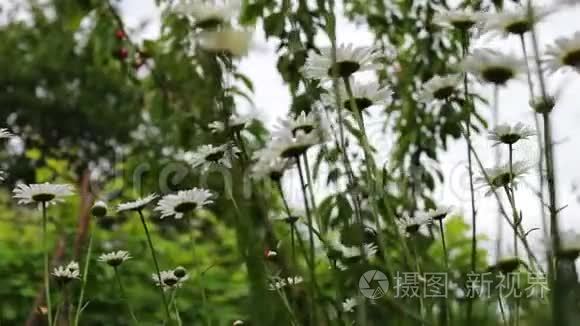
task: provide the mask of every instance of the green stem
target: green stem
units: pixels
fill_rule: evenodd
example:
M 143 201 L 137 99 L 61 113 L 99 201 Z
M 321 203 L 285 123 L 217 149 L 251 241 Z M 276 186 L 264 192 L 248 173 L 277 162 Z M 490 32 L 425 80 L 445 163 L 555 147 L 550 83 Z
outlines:
M 511 199 L 510 199 L 512 203 L 514 224 L 515 225 L 513 238 L 514 252 L 515 257 L 518 258 L 518 243 L 517 238 L 518 231 L 517 226 L 521 223 L 520 219 L 518 215 L 515 196 L 514 185 L 513 162 L 513 145 L 509 143 L 508 147 L 509 151 L 509 160 L 510 182 L 509 189 L 511 192 Z M 519 297 L 515 292 L 514 313 L 514 325 L 519 326 L 519 308 L 520 302 Z M 517 282 L 514 282 L 515 286 L 517 287 Z M 514 289 L 517 293 L 517 288 Z
M 121 297 L 124 302 L 125 300 L 126 306 L 127 304 L 128 311 L 135 325 L 139 325 L 139 322 L 136 317 L 133 311 L 132 307 L 124 289 L 121 278 L 119 274 L 118 269 L 117 267 L 114 267 L 114 271 L 115 277 L 119 287 Z
M 47 220 L 46 202 L 43 201 L 41 204 L 42 208 L 42 233 L 43 241 L 44 263 L 44 280 L 45 296 L 47 307 L 47 312 L 48 322 L 49 326 L 53 326 L 52 315 L 52 306 L 51 301 L 50 282 L 49 259 L 49 247 L 48 243 Z
M 308 183 L 308 187 L 310 198 L 310 202 L 312 206 L 313 211 L 315 212 L 317 211 L 315 197 L 314 198 L 313 186 L 313 182 L 311 177 L 310 166 L 308 159 L 307 153 L 303 154 L 304 161 L 306 180 Z M 319 216 L 317 214 L 316 216 L 316 220 L 322 234 L 326 233 L 325 232 L 322 228 L 322 224 Z
M 443 219 L 439 219 L 438 221 L 441 237 L 442 244 L 444 253 L 444 261 L 445 265 L 446 273 L 450 273 L 449 265 L 449 261 L 447 247 L 446 243 L 445 232 L 443 224 Z M 451 325 L 452 316 L 451 315 L 451 311 L 449 303 L 449 300 L 447 296 L 445 296 L 444 301 L 445 301 L 446 313 L 446 325 L 449 326 Z M 448 285 L 449 284 L 444 285 L 447 287 Z
M 302 194 L 306 212 L 309 231 L 309 244 L 310 246 L 309 251 L 311 264 L 309 266 L 311 279 L 309 284 L 310 294 L 311 295 L 310 302 L 310 321 L 311 325 L 316 325 L 317 316 L 316 318 L 315 297 L 316 297 L 315 290 L 316 283 L 315 264 L 314 235 L 313 233 L 314 227 L 306 192 L 305 188 L 306 186 L 299 155 L 296 158 L 301 185 Z
M 82 309 L 85 290 L 87 282 L 88 274 L 88 270 L 90 263 L 91 256 L 92 252 L 93 240 L 92 227 L 89 234 L 89 241 L 87 251 L 85 258 L 85 263 L 83 269 L 82 281 L 79 298 L 78 300 L 76 312 L 75 314 L 74 325 L 78 326 Z M 89 223 L 89 228 L 91 227 Z
M 160 283 L 158 287 L 162 299 L 166 314 L 167 322 L 171 322 L 171 316 L 168 304 L 165 295 L 162 282 L 161 273 L 157 259 L 156 254 L 151 238 L 145 219 L 141 210 L 138 210 L 139 216 L 142 224 L 145 231 L 148 243 L 158 278 Z
M 472 103 L 469 96 L 468 77 L 466 72 L 463 80 L 464 94 L 467 108 L 466 127 L 466 132 L 465 137 L 468 144 L 467 148 L 468 168 L 470 191 L 471 217 L 472 230 L 471 237 L 471 271 L 475 272 L 476 268 L 477 242 L 477 232 L 475 196 L 473 177 L 473 170 L 472 157 L 469 144 L 471 140 L 471 127 Z M 462 33 L 462 55 L 465 59 L 469 50 L 469 30 L 464 30 Z M 476 299 L 471 297 L 468 301 L 467 314 L 467 324 L 472 324 L 473 306 L 473 301 Z

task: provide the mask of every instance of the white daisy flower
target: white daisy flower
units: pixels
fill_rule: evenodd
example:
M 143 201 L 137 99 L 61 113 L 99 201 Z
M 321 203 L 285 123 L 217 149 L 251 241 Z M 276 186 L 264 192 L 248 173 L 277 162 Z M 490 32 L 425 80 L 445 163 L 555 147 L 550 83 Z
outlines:
M 558 96 L 547 95 L 545 99 L 544 96 L 537 96 L 531 99 L 530 99 L 529 103 L 532 109 L 537 113 L 543 114 L 544 113 L 550 113 L 556 104 L 556 101 Z
M 504 274 L 508 274 L 512 273 L 518 269 L 522 264 L 522 260 L 517 257 L 514 256 L 509 254 L 506 254 L 499 258 L 495 264 L 495 265 L 491 266 L 491 269 L 496 270 L 503 273 Z
M 230 116 L 228 120 L 228 126 L 232 132 L 236 133 L 241 131 L 246 128 L 249 123 L 255 118 L 249 115 L 237 115 L 235 114 Z M 215 121 L 209 124 L 210 129 L 213 133 L 224 132 L 225 130 L 225 126 L 223 121 Z
M 189 279 L 189 276 L 186 269 L 184 267 L 180 266 L 173 270 L 173 273 L 182 283 L 188 279 Z
M 268 249 L 269 250 L 266 250 L 264 254 L 265 256 L 265 258 L 272 259 L 270 258 L 274 258 L 278 256 L 278 253 L 276 251 Z
M 158 197 L 155 193 L 153 193 L 143 198 L 140 198 L 134 201 L 119 204 L 117 207 L 117 212 L 132 211 L 140 211 L 152 202 Z
M 237 155 L 240 151 L 236 146 L 231 143 L 227 143 L 218 146 L 210 145 L 203 145 L 197 148 L 196 152 L 189 152 L 183 155 L 183 159 L 189 163 L 194 168 L 200 167 L 202 171 L 203 171 L 216 165 L 231 168 L 233 160 L 237 158 Z
M 225 29 L 206 31 L 199 33 L 198 38 L 200 47 L 208 51 L 215 52 L 224 52 L 227 54 L 237 57 L 245 56 L 249 51 L 252 43 L 253 31 L 249 30 L 237 30 L 229 28 L 223 28 Z
M 487 190 L 486 195 L 491 195 L 495 190 L 502 189 L 512 183 L 515 188 L 517 185 L 519 180 L 530 171 L 530 165 L 523 161 L 517 161 L 512 163 L 512 169 L 511 173 L 509 163 L 504 164 L 493 168 L 485 169 L 486 174 L 489 178 L 489 183 L 483 174 L 476 179 L 476 183 L 478 183 L 481 188 L 486 188 Z
M 344 312 L 353 312 L 355 307 L 358 305 L 358 301 L 354 298 L 346 298 L 344 302 L 342 303 L 342 307 Z
M 420 231 L 421 226 L 433 223 L 431 217 L 425 214 L 417 214 L 417 217 L 412 218 L 406 215 L 396 221 L 398 227 L 401 233 L 408 237 L 414 235 Z
M 521 73 L 525 71 L 525 63 L 523 60 L 512 55 L 504 54 L 491 49 L 475 49 L 473 53 L 465 58 L 462 64 L 463 68 L 465 71 L 473 74 L 483 81 L 491 83 L 500 86 L 504 85 L 511 79 L 516 77 Z
M 560 233 L 560 246 L 558 256 L 574 260 L 580 255 L 580 234 L 574 231 L 568 231 Z
M 514 125 L 502 124 L 495 127 L 488 135 L 488 139 L 494 141 L 495 143 L 494 145 L 502 144 L 512 145 L 521 140 L 526 139 L 536 134 L 534 130 L 520 122 L 519 122 Z
M 280 130 L 278 133 L 278 137 L 272 140 L 268 147 L 272 150 L 273 153 L 278 153 L 281 158 L 289 159 L 297 157 L 303 154 L 311 147 L 322 143 L 323 139 L 318 130 L 311 131 L 309 134 L 302 131 L 297 131 L 294 133 L 289 130 Z
M 157 286 L 161 286 L 165 290 L 173 288 L 177 288 L 182 287 L 184 280 L 175 275 L 174 270 L 169 270 L 160 272 L 161 280 L 156 272 L 152 274 L 152 279 Z
M 18 184 L 13 191 L 13 197 L 18 200 L 18 204 L 41 203 L 45 203 L 49 204 L 63 201 L 65 197 L 73 195 L 73 186 L 66 184 L 54 184 L 45 183 L 41 184 L 32 184 L 28 185 L 24 184 Z
M 319 125 L 319 120 L 317 115 L 313 110 L 309 113 L 302 112 L 294 118 L 291 117 L 287 118 L 280 118 L 278 123 L 277 130 L 282 130 L 282 133 L 286 132 L 286 130 L 290 130 L 294 134 L 301 131 L 307 134 L 316 129 Z M 278 133 L 275 131 L 274 136 Z
M 244 321 L 240 320 L 235 320 L 232 325 L 235 326 L 240 326 L 245 324 Z
M 332 52 L 330 47 L 321 49 L 319 54 L 311 51 L 308 55 L 304 68 L 304 73 L 307 78 L 315 79 L 328 80 L 334 77 L 348 77 L 357 72 L 372 70 L 381 67 L 373 62 L 382 54 L 373 47 L 355 47 L 351 44 L 348 45 L 341 45 L 336 48 L 336 63 L 333 63 Z
M 442 220 L 446 218 L 448 216 L 453 213 L 455 207 L 451 206 L 438 206 L 437 208 L 433 209 L 429 209 L 425 214 L 433 220 L 436 221 Z
M 291 286 L 299 284 L 303 282 L 303 278 L 300 276 L 295 276 L 291 277 L 288 277 L 284 279 L 277 279 L 272 283 L 270 285 L 270 290 L 279 290 L 287 286 Z
M 6 128 L 0 128 L 0 139 L 6 139 L 14 137 L 14 135 Z
M 108 210 L 108 208 L 107 204 L 103 201 L 102 201 L 98 200 L 100 201 L 95 202 L 91 209 L 91 214 L 96 217 L 102 217 L 106 215 Z
M 290 286 L 296 285 L 301 283 L 303 282 L 303 278 L 300 276 L 295 276 L 291 277 L 287 277 L 286 280 L 286 284 Z
M 271 153 L 266 156 L 258 159 L 254 164 L 251 169 L 252 177 L 259 180 L 267 177 L 274 181 L 279 181 L 282 177 L 285 171 L 285 170 L 289 168 L 291 164 L 291 160 L 278 157 L 270 157 Z
M 351 80 L 351 86 L 352 92 L 357 109 L 361 112 L 372 106 L 384 106 L 390 104 L 392 99 L 392 92 L 390 88 L 386 86 L 380 86 L 380 84 L 376 82 L 370 82 L 362 83 Z M 339 90 L 343 108 L 348 111 L 352 111 L 352 107 L 349 95 L 343 82 L 341 82 Z M 332 93 L 322 94 L 322 100 L 324 104 L 332 107 L 336 106 L 336 101 Z
M 531 16 L 527 6 L 521 6 L 513 9 L 509 9 L 505 8 L 499 12 L 489 13 L 483 14 L 485 23 L 482 32 L 485 33 L 494 33 L 506 37 L 511 34 L 522 35 L 531 30 L 534 25 L 549 15 L 554 12 L 554 8 L 534 6 L 532 11 L 533 13 Z
M 455 9 L 446 11 L 436 12 L 433 19 L 433 22 L 439 25 L 448 27 L 452 27 L 463 30 L 466 30 L 472 27 L 476 24 L 480 22 L 482 18 L 481 13 L 475 12 L 471 9 L 468 8 L 464 9 Z
M 127 260 L 131 259 L 129 252 L 122 250 L 120 250 L 115 252 L 105 253 L 99 256 L 98 261 L 103 262 L 113 267 L 117 267 Z
M 452 96 L 456 91 L 458 86 L 462 79 L 462 76 L 459 74 L 450 75 L 442 76 L 437 75 L 433 77 L 429 80 L 423 84 L 423 88 L 420 94 L 420 98 L 424 103 L 428 103 L 434 100 L 445 100 Z
M 228 22 L 239 14 L 241 3 L 238 1 L 226 1 L 221 3 L 211 2 L 205 2 L 197 0 L 181 0 L 174 8 L 175 12 L 182 14 L 192 19 L 196 27 L 207 29 L 214 28 Z
M 573 70 L 580 73 L 580 31 L 576 31 L 571 37 L 561 37 L 556 39 L 554 45 L 550 45 L 546 50 L 545 55 L 546 55 L 545 64 L 547 71 L 552 73 L 558 70 Z
M 67 283 L 72 280 L 79 279 L 80 275 L 79 268 L 77 263 L 73 261 L 67 265 L 63 266 L 58 266 L 53 270 L 52 274 L 55 278 L 59 284 L 63 285 Z
M 194 210 L 203 208 L 204 206 L 213 202 L 212 198 L 213 196 L 212 192 L 208 190 L 199 188 L 191 188 L 193 189 L 179 191 L 173 194 L 169 194 L 160 199 L 157 204 L 155 210 L 161 213 L 161 218 L 173 216 L 177 219 L 181 219 L 183 215 Z

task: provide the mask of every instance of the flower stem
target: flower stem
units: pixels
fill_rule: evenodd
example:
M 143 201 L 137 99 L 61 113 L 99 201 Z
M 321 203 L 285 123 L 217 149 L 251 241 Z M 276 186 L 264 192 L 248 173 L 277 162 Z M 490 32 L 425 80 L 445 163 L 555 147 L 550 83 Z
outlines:
M 46 202 L 43 201 L 41 204 L 42 208 L 42 233 L 43 241 L 44 263 L 44 280 L 45 296 L 47 307 L 47 314 L 48 322 L 49 326 L 53 326 L 52 315 L 51 295 L 50 288 L 50 283 L 49 260 L 49 254 L 48 252 L 49 248 L 48 244 L 47 221 L 47 211 Z
M 139 216 L 142 224 L 145 231 L 148 243 L 158 278 L 160 283 L 162 283 L 161 273 L 157 259 L 156 254 L 151 238 L 145 219 L 141 210 L 138 210 Z M 162 300 L 164 305 L 167 321 L 168 323 L 172 320 L 168 304 L 165 295 L 162 284 L 158 286 Z
M 517 240 L 518 228 L 517 228 L 521 221 L 518 215 L 515 196 L 514 187 L 513 161 L 513 145 L 509 143 L 508 147 L 509 151 L 509 164 L 510 180 L 509 191 L 511 191 L 511 199 L 513 212 L 514 226 L 513 242 L 514 248 L 514 254 L 517 259 L 518 257 L 518 242 Z M 515 292 L 514 313 L 514 325 L 519 326 L 519 296 Z M 514 282 L 515 286 L 516 286 L 515 291 L 517 291 L 517 282 Z
M 471 239 L 471 261 L 470 265 L 472 273 L 476 271 L 477 240 L 477 232 L 475 196 L 473 177 L 473 168 L 471 151 L 469 144 L 471 140 L 471 122 L 472 108 L 473 104 L 469 95 L 468 77 L 465 73 L 463 80 L 464 94 L 466 102 L 467 111 L 466 124 L 466 130 L 465 137 L 468 144 L 467 148 L 468 168 L 470 191 L 471 217 L 472 230 Z M 469 30 L 464 30 L 462 33 L 462 57 L 465 58 L 469 50 Z M 468 301 L 467 314 L 467 324 L 472 324 L 473 304 L 474 298 L 470 298 Z
M 497 213 L 497 227 L 496 256 L 496 262 L 502 257 L 503 231 L 503 227 L 501 211 L 498 206 Z M 496 85 L 494 85 L 493 94 L 492 117 L 492 122 L 494 127 L 497 127 L 499 123 L 499 87 Z M 495 146 L 494 157 L 494 162 L 495 166 L 499 166 L 501 158 L 501 149 L 499 146 Z M 496 204 L 499 205 L 499 203 Z
M 447 247 L 446 243 L 445 232 L 443 224 L 443 219 L 439 219 L 438 221 L 441 237 L 442 244 L 444 253 L 444 261 L 445 265 L 446 273 L 450 273 L 449 265 L 449 261 Z M 449 300 L 447 296 L 446 295 L 444 299 L 446 310 L 446 325 L 449 326 L 451 325 L 451 319 L 452 319 L 450 306 L 449 304 Z M 445 284 L 446 287 L 449 284 Z
M 316 281 L 315 264 L 314 237 L 313 230 L 314 230 L 312 218 L 305 188 L 306 186 L 299 155 L 296 159 L 298 165 L 298 169 L 305 208 L 307 217 L 307 221 L 309 230 L 309 238 L 310 252 L 309 252 L 311 264 L 309 266 L 311 279 L 309 285 L 311 298 L 310 299 L 310 325 L 317 325 L 316 321 L 315 296 L 316 296 L 315 291 Z
M 92 227 L 89 234 L 89 241 L 87 249 L 87 253 L 85 257 L 85 263 L 83 269 L 82 281 L 79 298 L 78 300 L 77 307 L 75 315 L 74 324 L 76 326 L 78 325 L 83 305 L 84 294 L 86 286 L 87 280 L 88 270 L 90 262 L 92 251 L 93 240 Z M 90 229 L 90 224 L 89 227 Z
M 128 310 L 129 313 L 135 325 L 139 325 L 139 322 L 136 317 L 134 313 L 129 300 L 124 289 L 121 278 L 119 274 L 118 269 L 117 267 L 114 267 L 114 272 L 119 288 L 121 297 L 126 303 Z

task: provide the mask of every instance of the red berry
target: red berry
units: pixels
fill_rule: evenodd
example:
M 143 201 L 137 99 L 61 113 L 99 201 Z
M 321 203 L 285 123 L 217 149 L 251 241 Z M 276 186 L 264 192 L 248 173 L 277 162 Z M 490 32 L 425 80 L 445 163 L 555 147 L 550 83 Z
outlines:
M 115 51 L 114 52 L 114 56 L 118 59 L 123 60 L 127 58 L 129 53 L 127 49 L 123 47 Z
M 115 31 L 115 37 L 120 40 L 122 40 L 126 38 L 126 36 L 123 30 L 119 29 Z

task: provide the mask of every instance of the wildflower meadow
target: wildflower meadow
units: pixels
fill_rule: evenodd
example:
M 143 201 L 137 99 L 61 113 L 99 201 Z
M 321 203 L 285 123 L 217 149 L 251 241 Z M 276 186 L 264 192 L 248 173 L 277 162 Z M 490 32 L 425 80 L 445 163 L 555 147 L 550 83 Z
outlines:
M 551 19 L 571 12 L 580 17 L 580 1 L 494 0 L 490 1 L 234 0 L 0 0 L 0 156 L 1 183 L 0 198 L 0 325 L 206 325 L 298 326 L 303 325 L 580 326 L 580 287 L 576 265 L 580 252 L 573 168 L 561 169 L 560 159 L 573 166 L 575 150 L 560 150 L 564 137 L 573 138 L 577 116 L 559 114 L 576 110 L 580 71 L 580 31 L 567 29 L 555 39 L 546 38 L 546 26 L 570 26 Z M 152 7 L 153 21 L 137 21 L 134 14 L 142 6 Z M 268 82 L 255 83 L 255 77 L 274 71 Z M 452 170 L 446 162 L 450 155 L 460 162 Z M 345 25 L 360 35 L 346 38 Z

